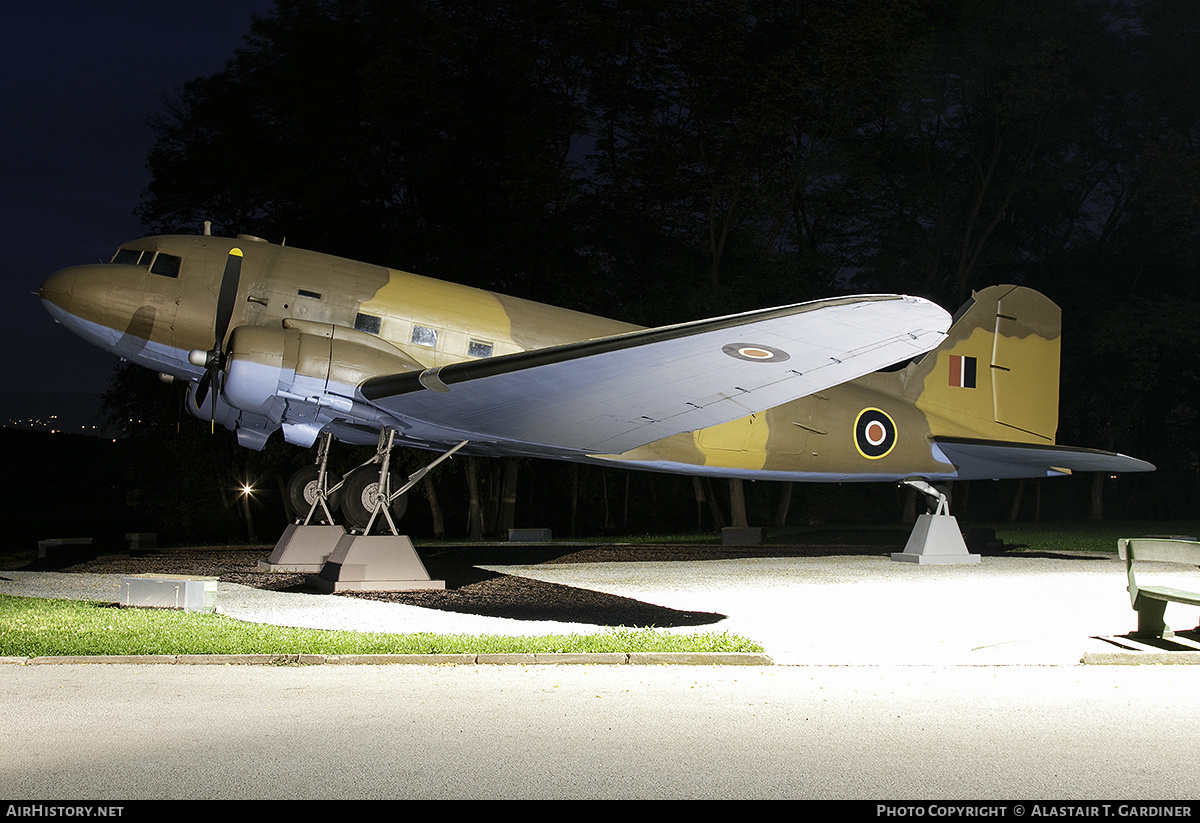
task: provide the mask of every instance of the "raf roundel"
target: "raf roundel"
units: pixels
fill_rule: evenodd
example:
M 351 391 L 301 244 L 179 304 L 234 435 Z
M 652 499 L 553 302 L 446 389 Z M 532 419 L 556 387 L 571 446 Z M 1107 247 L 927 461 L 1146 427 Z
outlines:
M 739 359 L 755 362 L 780 362 L 788 360 L 790 356 L 787 352 L 777 348 L 760 344 L 746 343 L 731 343 L 723 346 L 722 351 L 729 356 Z
M 879 459 L 891 452 L 897 441 L 896 425 L 889 415 L 877 408 L 866 408 L 861 411 L 856 419 L 854 430 L 855 444 L 856 448 L 861 455 L 869 459 Z

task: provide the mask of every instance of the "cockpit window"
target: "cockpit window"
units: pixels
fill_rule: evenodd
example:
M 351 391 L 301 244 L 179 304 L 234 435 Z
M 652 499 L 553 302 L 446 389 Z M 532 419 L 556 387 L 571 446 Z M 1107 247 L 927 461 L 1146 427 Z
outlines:
M 159 253 L 155 259 L 150 269 L 151 273 L 158 275 L 169 277 L 178 277 L 181 264 L 181 257 L 164 253 Z
M 114 264 L 131 265 L 137 265 L 142 252 L 138 250 L 121 248 L 116 253 L 111 262 Z
M 158 254 L 153 250 L 142 250 L 126 248 L 120 248 L 111 260 L 112 264 L 129 265 L 136 265 L 148 268 L 154 274 L 169 277 L 178 277 L 181 266 L 181 257 L 164 253 Z

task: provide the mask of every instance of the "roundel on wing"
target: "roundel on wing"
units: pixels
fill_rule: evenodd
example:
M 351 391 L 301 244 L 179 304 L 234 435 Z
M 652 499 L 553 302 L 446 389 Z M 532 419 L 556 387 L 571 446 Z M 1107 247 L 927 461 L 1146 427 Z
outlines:
M 748 343 L 731 343 L 723 346 L 722 351 L 729 356 L 737 359 L 760 362 L 781 362 L 790 359 L 790 355 L 781 349 L 762 344 Z
M 860 454 L 869 459 L 878 459 L 884 457 L 894 448 L 897 439 L 896 426 L 891 417 L 881 410 L 874 408 L 866 408 L 861 411 L 856 419 L 854 430 L 855 446 Z

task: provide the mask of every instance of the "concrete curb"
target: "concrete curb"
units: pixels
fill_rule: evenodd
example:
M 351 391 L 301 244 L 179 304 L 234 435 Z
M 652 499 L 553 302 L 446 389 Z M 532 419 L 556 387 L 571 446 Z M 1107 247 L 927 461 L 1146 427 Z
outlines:
M 1081 660 L 1083 665 L 1195 665 L 1200 664 L 1200 654 L 1194 651 L 1180 651 L 1178 652 L 1091 652 L 1085 654 Z
M 704 665 L 774 666 L 773 660 L 765 654 L 741 653 L 649 653 L 609 653 L 465 654 L 328 655 L 312 654 L 172 655 L 145 655 L 10 657 L 0 657 L 0 664 L 25 665 L 108 665 L 112 664 L 165 665 L 389 665 L 394 664 L 461 665 Z

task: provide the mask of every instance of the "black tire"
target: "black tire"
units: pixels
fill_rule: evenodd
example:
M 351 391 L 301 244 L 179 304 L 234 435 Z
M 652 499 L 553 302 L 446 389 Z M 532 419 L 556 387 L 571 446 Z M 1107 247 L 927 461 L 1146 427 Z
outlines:
M 368 464 L 353 471 L 345 477 L 341 491 L 341 502 L 343 515 L 347 524 L 354 530 L 361 531 L 365 529 L 371 517 L 372 511 L 372 499 L 377 489 L 379 478 L 379 467 L 375 464 Z M 407 492 L 392 502 L 390 510 L 393 521 L 398 525 L 407 510 Z M 370 533 L 377 534 L 389 533 L 386 517 L 378 516 L 375 520 Z M 394 470 L 390 472 L 389 483 L 392 489 L 399 488 L 405 481 L 404 476 Z
M 293 519 L 302 520 L 306 517 L 315 499 L 316 486 L 319 476 L 319 468 L 315 465 L 308 465 L 295 472 L 288 481 L 287 487 L 288 503 L 292 513 Z M 331 514 L 336 515 L 340 507 L 340 489 L 328 496 L 326 502 Z M 313 515 L 312 523 L 324 524 L 328 522 L 323 509 L 319 505 Z M 326 483 L 330 485 L 330 478 L 326 477 Z

